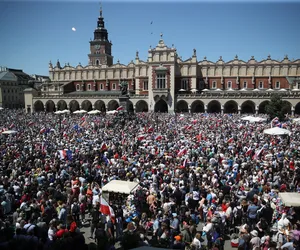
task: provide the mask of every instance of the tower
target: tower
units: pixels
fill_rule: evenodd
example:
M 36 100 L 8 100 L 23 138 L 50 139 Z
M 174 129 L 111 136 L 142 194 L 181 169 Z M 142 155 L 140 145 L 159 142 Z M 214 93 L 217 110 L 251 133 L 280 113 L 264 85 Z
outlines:
M 111 66 L 113 63 L 113 57 L 111 54 L 111 48 L 112 44 L 108 39 L 108 33 L 106 28 L 105 30 L 105 24 L 104 19 L 102 15 L 102 6 L 100 6 L 100 15 L 97 22 L 97 27 L 94 31 L 94 39 L 90 41 L 90 54 L 88 55 L 89 59 L 89 65 L 93 65 L 95 66 L 100 65 L 104 65 Z

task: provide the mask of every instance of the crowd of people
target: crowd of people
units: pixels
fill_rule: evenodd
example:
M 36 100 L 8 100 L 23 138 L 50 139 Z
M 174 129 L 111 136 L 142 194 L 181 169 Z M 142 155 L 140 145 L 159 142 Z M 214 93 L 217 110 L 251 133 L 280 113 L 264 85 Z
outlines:
M 140 113 L 128 115 L 121 112 L 114 115 L 87 115 L 42 113 L 26 114 L 21 110 L 0 110 L 1 143 L 0 148 L 0 249 L 97 249 L 102 250 L 118 248 L 133 249 L 143 245 L 171 249 L 224 249 L 225 240 L 230 240 L 231 246 L 242 250 L 299 249 L 300 225 L 300 214 L 297 207 L 287 207 L 279 197 L 278 192 L 300 192 L 300 125 L 288 118 L 283 124 L 276 120 L 252 123 L 241 120 L 241 114 L 184 114 Z M 101 208 L 102 187 L 112 180 L 122 180 L 140 183 L 132 195 L 111 194 L 108 203 L 114 211 L 107 214 Z M 270 136 L 263 133 L 264 129 L 269 128 L 271 124 L 291 130 L 291 136 Z M 96 244 L 86 244 L 92 241 Z

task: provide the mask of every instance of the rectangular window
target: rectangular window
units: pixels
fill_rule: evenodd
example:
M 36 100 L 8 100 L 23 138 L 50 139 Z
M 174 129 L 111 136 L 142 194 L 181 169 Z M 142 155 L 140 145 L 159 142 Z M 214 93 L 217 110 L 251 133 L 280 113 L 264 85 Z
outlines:
M 280 82 L 278 80 L 275 85 L 276 90 L 277 89 L 280 89 Z
M 143 90 L 148 90 L 148 80 L 145 80 L 143 83 Z
M 188 90 L 189 86 L 189 79 L 182 79 L 181 82 L 181 89 Z
M 103 90 L 103 84 L 100 84 L 100 90 Z
M 55 91 L 59 90 L 58 89 L 58 86 L 56 84 L 55 86 Z
M 300 82 L 298 82 L 297 85 L 297 89 L 300 89 Z
M 44 86 L 43 89 L 45 91 L 47 91 L 47 86 Z
M 227 83 L 227 89 L 232 89 L 232 83 L 233 82 L 229 81 Z
M 165 74 L 157 74 L 157 88 L 160 89 L 165 89 L 166 87 L 166 78 Z
M 259 82 L 259 89 L 263 89 L 263 82 Z
M 116 84 L 114 82 L 112 85 L 112 89 L 115 90 L 116 90 Z
M 88 89 L 90 92 L 91 88 L 91 84 L 88 84 Z
M 213 81 L 212 84 L 212 89 L 216 89 L 217 85 L 216 81 Z
M 76 90 L 79 91 L 80 91 L 80 85 L 78 83 L 76 86 Z
M 247 86 L 247 81 L 244 81 L 243 84 L 243 88 L 245 89 L 249 88 Z

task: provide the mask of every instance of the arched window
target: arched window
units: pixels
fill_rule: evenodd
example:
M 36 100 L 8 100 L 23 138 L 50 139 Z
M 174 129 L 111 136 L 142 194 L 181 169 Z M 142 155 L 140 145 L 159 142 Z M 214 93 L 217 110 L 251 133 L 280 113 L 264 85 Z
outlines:
M 97 67 L 99 64 L 99 60 L 97 58 L 96 63 Z

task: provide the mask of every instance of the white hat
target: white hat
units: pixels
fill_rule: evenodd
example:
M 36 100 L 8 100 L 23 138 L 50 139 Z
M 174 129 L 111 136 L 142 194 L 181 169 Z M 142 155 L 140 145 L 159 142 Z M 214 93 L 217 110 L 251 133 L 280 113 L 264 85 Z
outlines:
M 251 235 L 255 237 L 259 236 L 258 235 L 258 232 L 255 230 L 254 230 L 250 232 Z

